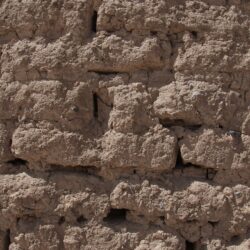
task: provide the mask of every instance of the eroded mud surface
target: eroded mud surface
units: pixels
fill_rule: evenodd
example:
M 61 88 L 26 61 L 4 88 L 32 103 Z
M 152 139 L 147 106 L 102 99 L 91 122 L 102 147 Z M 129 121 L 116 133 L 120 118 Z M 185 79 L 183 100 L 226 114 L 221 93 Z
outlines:
M 250 250 L 250 3 L 246 0 L 60 0 L 0 0 L 0 250 L 219 250 Z

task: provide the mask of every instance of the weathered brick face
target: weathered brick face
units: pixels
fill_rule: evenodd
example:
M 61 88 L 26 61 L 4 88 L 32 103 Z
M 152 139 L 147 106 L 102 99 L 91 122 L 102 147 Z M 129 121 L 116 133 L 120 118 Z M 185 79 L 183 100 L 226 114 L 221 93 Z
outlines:
M 250 2 L 237 0 L 31 0 L 0 0 L 0 250 L 125 250 L 250 250 L 250 20 Z

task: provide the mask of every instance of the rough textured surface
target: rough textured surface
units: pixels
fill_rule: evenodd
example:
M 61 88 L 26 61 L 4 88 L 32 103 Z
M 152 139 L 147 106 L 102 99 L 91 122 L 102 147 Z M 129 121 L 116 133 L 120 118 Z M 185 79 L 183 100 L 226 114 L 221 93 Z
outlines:
M 0 0 L 0 250 L 130 250 L 250 250 L 250 2 L 246 0 L 33 0 Z

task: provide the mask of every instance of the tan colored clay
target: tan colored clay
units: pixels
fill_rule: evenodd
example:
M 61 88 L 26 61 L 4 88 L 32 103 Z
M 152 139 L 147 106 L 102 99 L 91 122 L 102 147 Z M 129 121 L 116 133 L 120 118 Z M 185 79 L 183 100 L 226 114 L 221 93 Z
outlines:
M 0 250 L 199 250 L 250 250 L 250 39 L 250 2 L 244 0 L 65 0 L 0 0 Z

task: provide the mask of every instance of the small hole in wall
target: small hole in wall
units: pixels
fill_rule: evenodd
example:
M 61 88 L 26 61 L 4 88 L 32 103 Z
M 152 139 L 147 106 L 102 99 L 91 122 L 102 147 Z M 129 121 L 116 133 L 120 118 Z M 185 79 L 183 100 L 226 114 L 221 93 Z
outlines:
M 115 223 L 116 222 L 120 222 L 118 223 L 125 221 L 126 221 L 126 214 L 128 210 L 126 209 L 111 209 L 108 214 L 104 219 L 105 222 Z
M 206 179 L 212 181 L 216 175 L 217 171 L 213 169 L 207 169 L 206 172 Z
M 77 113 L 78 111 L 79 113 L 79 107 L 75 105 L 71 107 L 71 109 L 72 111 Z
M 16 220 L 17 225 L 18 224 L 20 220 L 20 217 L 17 217 Z
M 208 223 L 214 227 L 217 225 L 218 225 L 219 222 L 218 221 L 212 222 L 214 221 L 208 221 Z
M 65 222 L 65 217 L 63 216 L 61 216 L 58 221 L 58 224 L 61 225 Z
M 181 119 L 172 120 L 168 119 L 163 119 L 165 120 L 160 119 L 160 124 L 161 122 L 162 126 L 168 128 L 172 126 L 181 126 L 185 127 L 185 121 Z
M 10 230 L 8 229 L 5 234 L 3 245 L 3 250 L 8 250 L 11 243 L 10 234 Z
M 186 247 L 185 249 L 188 250 L 196 250 L 196 244 L 192 242 L 186 241 L 186 245 L 185 243 Z
M 78 217 L 77 220 L 78 223 L 81 224 L 85 223 L 87 220 L 83 215 L 82 215 Z
M 197 39 L 198 37 L 198 33 L 195 31 L 191 31 L 191 33 L 194 39 Z
M 233 245 L 237 245 L 241 243 L 241 237 L 239 235 L 235 235 L 231 237 L 230 243 Z
M 97 16 L 97 11 L 93 11 L 93 13 L 91 23 L 91 27 L 93 32 L 96 33 L 97 31 L 97 20 L 98 14 Z
M 159 33 L 156 31 L 150 31 L 150 34 L 153 36 L 155 36 Z
M 165 216 L 161 216 L 159 217 L 162 223 L 165 224 Z
M 195 125 L 188 125 L 187 128 L 188 129 L 192 131 L 196 131 L 200 129 L 202 126 L 203 125 L 197 124 Z
M 98 95 L 95 93 L 93 93 L 93 116 L 96 118 L 98 118 Z
M 180 148 L 179 148 L 177 156 L 175 168 L 180 169 L 184 167 L 183 158 L 182 160 L 181 153 Z
M 26 165 L 28 162 L 24 160 L 19 158 L 15 158 L 14 160 L 7 161 L 8 164 L 11 164 L 15 166 Z

